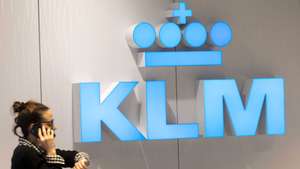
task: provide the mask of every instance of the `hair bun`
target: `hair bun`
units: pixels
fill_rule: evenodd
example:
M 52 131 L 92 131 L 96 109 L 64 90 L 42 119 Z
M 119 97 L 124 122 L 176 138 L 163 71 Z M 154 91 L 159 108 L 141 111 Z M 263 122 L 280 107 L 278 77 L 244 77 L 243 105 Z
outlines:
M 25 109 L 25 103 L 24 102 L 16 101 L 13 103 L 13 109 L 14 113 L 19 113 L 23 110 Z

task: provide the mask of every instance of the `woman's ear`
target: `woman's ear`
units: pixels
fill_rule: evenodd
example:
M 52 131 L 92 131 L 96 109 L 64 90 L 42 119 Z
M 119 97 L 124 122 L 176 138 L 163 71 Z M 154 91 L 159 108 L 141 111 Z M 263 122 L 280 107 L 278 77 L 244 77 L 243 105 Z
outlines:
M 37 137 L 35 136 L 34 136 L 33 132 L 34 134 L 33 128 L 34 124 L 32 123 L 31 123 L 28 128 L 28 136 L 32 138 Z
M 33 123 L 31 123 L 28 128 L 28 131 L 30 134 L 33 126 Z

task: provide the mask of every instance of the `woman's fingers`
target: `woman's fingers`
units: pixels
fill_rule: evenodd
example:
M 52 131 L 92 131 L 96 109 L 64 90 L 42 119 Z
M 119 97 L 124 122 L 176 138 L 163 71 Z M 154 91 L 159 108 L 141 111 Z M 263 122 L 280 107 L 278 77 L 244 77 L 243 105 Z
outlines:
M 54 138 L 54 132 L 51 128 L 47 128 L 44 126 L 42 126 L 42 134 L 45 139 L 49 139 Z
M 76 162 L 73 168 L 74 169 L 78 169 L 78 166 Z
M 88 165 L 87 166 L 87 161 L 85 160 L 81 160 L 81 162 L 83 169 L 87 169 Z
M 83 167 L 81 161 L 79 161 L 78 164 L 80 169 L 84 168 Z
M 84 160 L 80 160 L 82 161 L 77 162 L 74 167 L 74 169 L 87 169 L 87 165 L 86 167 Z
M 78 162 L 77 164 L 76 162 L 74 169 L 81 169 Z
M 81 160 L 82 164 L 83 167 L 86 168 L 89 166 L 87 165 L 87 163 L 88 165 L 87 160 Z
M 44 130 L 44 135 L 45 139 L 49 139 L 49 129 L 45 127 L 44 128 L 45 132 Z
M 45 138 L 47 135 L 47 134 L 45 126 L 42 126 L 42 134 Z
M 87 164 L 86 166 L 85 160 L 81 160 L 81 163 L 82 169 L 87 169 Z
M 38 135 L 40 140 L 43 141 L 44 139 L 43 135 L 42 134 L 41 128 L 38 128 Z
M 48 128 L 46 130 L 48 136 L 51 136 L 50 131 L 52 129 Z
M 51 138 L 54 138 L 54 132 L 51 128 L 50 130 L 50 134 Z

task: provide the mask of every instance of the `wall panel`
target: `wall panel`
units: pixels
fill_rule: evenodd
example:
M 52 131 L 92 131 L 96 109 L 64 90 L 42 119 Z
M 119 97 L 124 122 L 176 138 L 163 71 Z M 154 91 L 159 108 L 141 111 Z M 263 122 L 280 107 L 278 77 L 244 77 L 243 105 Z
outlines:
M 1 168 L 10 168 L 10 161 L 14 147 L 18 144 L 17 137 L 13 135 L 12 130 L 14 121 L 14 117 L 10 109 L 10 108 L 15 100 L 26 101 L 29 99 L 40 101 L 39 55 L 38 40 L 38 28 L 37 1 L 33 0 L 24 1 L 10 0 L 0 0 L 0 75 L 1 79 L 0 90 L 0 113 L 1 125 L 0 154 L 0 160 Z
M 281 76 L 285 78 L 286 88 L 286 128 L 287 134 L 283 137 L 273 137 L 263 136 L 239 138 L 235 137 L 226 137 L 223 139 L 203 139 L 184 141 L 180 141 L 179 151 L 180 157 L 180 169 L 195 169 L 199 168 L 208 169 L 263 169 L 267 168 L 278 169 L 283 168 L 290 169 L 294 169 L 298 168 L 300 159 L 298 155 L 300 151 L 299 147 L 296 143 L 300 140 L 298 120 L 299 116 L 296 99 L 300 97 L 300 93 L 298 89 L 300 82 L 298 75 L 300 73 L 298 63 L 300 63 L 299 55 L 300 21 L 300 8 L 299 1 L 293 0 L 286 1 L 274 0 L 268 0 L 264 1 L 256 0 L 244 0 L 240 1 L 236 0 L 223 1 L 213 0 L 187 0 L 187 2 L 194 12 L 194 18 L 225 19 L 233 26 L 233 41 L 228 47 L 224 49 L 224 67 L 220 68 L 216 74 L 224 74 L 221 76 L 232 77 L 238 79 L 241 85 L 248 78 L 266 76 Z M 194 68 L 188 69 L 184 68 L 180 68 L 177 73 L 178 85 L 178 111 L 180 121 L 187 122 L 194 121 L 195 117 L 195 112 L 194 107 L 200 105 L 194 102 L 194 95 L 193 88 L 196 79 L 208 77 L 212 77 L 210 72 L 217 68 Z
M 139 0 L 113 1 L 92 0 L 41 0 L 41 41 L 42 63 L 42 78 L 43 100 L 48 105 L 53 108 L 58 128 L 57 133 L 57 141 L 59 146 L 65 148 L 72 148 L 73 143 L 72 136 L 72 83 L 88 81 L 98 81 L 102 83 L 108 83 L 116 81 L 124 81 L 150 79 L 163 79 L 167 80 L 168 89 L 167 92 L 171 109 L 175 112 L 175 73 L 174 68 L 150 71 L 143 69 L 138 69 L 134 59 L 125 39 L 125 33 L 130 25 L 142 21 L 147 21 L 153 24 L 157 24 L 164 21 L 164 11 L 169 4 L 169 1 L 153 0 L 155 1 Z M 93 161 L 91 168 L 113 169 L 117 168 L 128 169 L 138 169 L 161 168 L 170 169 L 177 168 L 177 140 L 167 142 L 123 143 L 116 141 L 106 142 L 99 144 L 75 144 L 74 148 L 90 153 Z

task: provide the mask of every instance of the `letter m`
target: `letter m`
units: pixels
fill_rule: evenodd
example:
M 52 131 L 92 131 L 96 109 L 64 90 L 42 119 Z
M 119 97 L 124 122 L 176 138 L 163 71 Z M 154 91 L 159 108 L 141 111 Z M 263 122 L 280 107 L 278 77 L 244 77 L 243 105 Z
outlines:
M 231 123 L 233 134 L 237 136 L 252 136 L 256 135 L 259 124 L 261 114 L 264 104 L 265 106 L 265 121 L 266 133 L 269 135 L 283 135 L 285 132 L 285 125 L 284 90 L 284 80 L 280 78 L 259 78 L 253 80 L 248 96 L 245 108 L 237 86 L 235 80 L 204 80 L 204 106 L 205 116 L 204 120 L 205 126 L 205 137 L 224 137 L 224 109 L 225 105 L 227 108 L 229 120 Z

